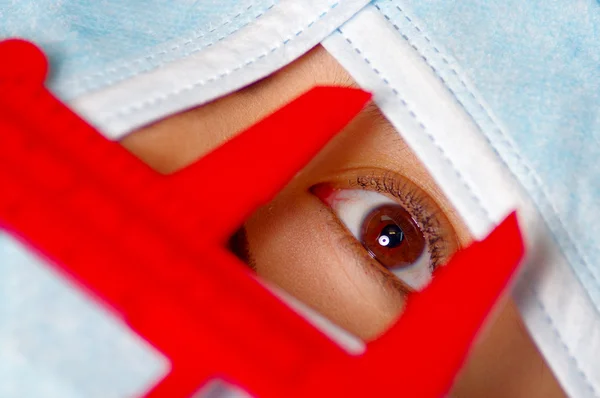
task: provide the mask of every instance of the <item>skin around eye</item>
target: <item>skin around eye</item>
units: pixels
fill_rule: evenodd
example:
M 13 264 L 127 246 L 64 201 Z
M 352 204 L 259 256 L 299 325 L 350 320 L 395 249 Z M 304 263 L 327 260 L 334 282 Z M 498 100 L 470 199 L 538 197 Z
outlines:
M 356 170 L 350 175 L 346 175 L 344 179 L 328 183 L 317 184 L 311 188 L 311 192 L 327 205 L 346 228 L 363 247 L 378 263 L 398 277 L 408 290 L 420 290 L 428 284 L 436 267 L 445 263 L 458 248 L 458 242 L 453 227 L 433 199 L 411 181 L 399 175 L 383 171 L 369 170 Z

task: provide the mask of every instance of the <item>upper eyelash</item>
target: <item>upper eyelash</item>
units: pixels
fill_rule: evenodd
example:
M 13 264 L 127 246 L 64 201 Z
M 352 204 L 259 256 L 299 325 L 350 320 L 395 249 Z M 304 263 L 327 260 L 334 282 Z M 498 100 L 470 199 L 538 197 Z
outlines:
M 447 246 L 447 239 L 441 232 L 441 224 L 439 220 L 437 207 L 431 204 L 432 199 L 418 189 L 415 184 L 405 180 L 400 180 L 397 176 L 390 172 L 384 172 L 380 174 L 373 173 L 368 175 L 358 176 L 354 179 L 348 181 L 350 186 L 357 186 L 363 189 L 369 189 L 381 193 L 386 193 L 396 198 L 405 209 L 415 218 L 426 237 L 428 244 L 430 255 L 430 266 L 432 271 L 438 267 L 443 259 L 445 250 Z

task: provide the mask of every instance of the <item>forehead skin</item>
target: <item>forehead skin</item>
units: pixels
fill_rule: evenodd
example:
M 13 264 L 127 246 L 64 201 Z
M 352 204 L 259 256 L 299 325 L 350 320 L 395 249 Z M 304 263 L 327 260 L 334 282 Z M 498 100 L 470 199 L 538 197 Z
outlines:
M 261 277 L 283 288 L 361 338 L 372 339 L 386 329 L 398 315 L 403 305 L 403 297 L 369 272 L 350 266 L 352 262 L 333 246 L 323 243 L 330 240 L 327 219 L 331 215 L 307 191 L 312 184 L 327 181 L 342 169 L 368 167 L 385 167 L 413 180 L 438 203 L 453 225 L 462 244 L 470 242 L 469 232 L 420 162 L 374 106 L 367 109 L 327 146 L 271 204 L 259 210 L 247 223 L 249 245 Z M 228 96 L 155 123 L 129 135 L 122 141 L 123 145 L 159 172 L 170 173 L 185 166 L 315 85 L 331 85 L 354 86 L 354 81 L 326 51 L 318 47 L 295 62 L 265 79 Z M 564 395 L 529 336 L 512 301 L 506 297 L 479 338 L 452 392 L 454 397 L 560 397 Z M 206 194 L 218 194 L 218 188 L 209 190 Z M 235 184 L 235 181 L 220 181 L 224 184 Z

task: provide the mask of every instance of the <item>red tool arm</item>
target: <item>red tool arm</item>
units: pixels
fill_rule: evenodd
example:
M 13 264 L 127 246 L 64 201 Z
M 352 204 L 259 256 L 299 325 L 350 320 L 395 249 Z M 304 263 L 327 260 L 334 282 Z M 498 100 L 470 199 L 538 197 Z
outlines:
M 515 215 L 511 216 L 485 240 L 459 252 L 423 292 L 411 296 L 399 322 L 360 356 L 350 356 L 270 293 L 224 246 L 227 239 L 257 207 L 267 203 L 317 152 L 361 110 L 371 96 L 363 91 L 345 88 L 315 88 L 287 105 L 189 167 L 170 176 L 159 175 L 114 142 L 106 139 L 57 100 L 43 85 L 47 68 L 45 58 L 36 47 L 23 41 L 13 40 L 0 43 L 0 212 L 0 225 L 39 252 L 73 281 L 118 314 L 136 332 L 171 359 L 171 373 L 148 392 L 147 397 L 190 397 L 212 378 L 224 379 L 259 397 L 350 396 L 375 396 L 438 397 L 447 392 L 467 353 L 474 336 L 508 282 L 522 256 L 523 247 Z M 217 195 L 209 182 L 227 180 L 235 178 L 238 184 L 219 184 Z

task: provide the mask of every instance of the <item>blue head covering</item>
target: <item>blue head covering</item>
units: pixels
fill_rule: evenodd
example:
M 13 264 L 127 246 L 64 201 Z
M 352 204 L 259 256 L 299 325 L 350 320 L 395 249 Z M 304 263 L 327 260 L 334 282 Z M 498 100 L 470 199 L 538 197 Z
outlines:
M 600 168 L 596 159 L 600 157 L 600 36 L 600 4 L 594 0 L 464 1 L 442 0 L 346 0 L 294 0 L 160 1 L 41 1 L 0 2 L 0 37 L 21 36 L 35 41 L 45 49 L 51 60 L 50 88 L 110 138 L 117 138 L 142 125 L 231 92 L 269 74 L 321 42 L 361 85 L 370 91 L 383 112 L 420 157 L 478 238 L 483 236 L 512 209 L 518 208 L 524 226 L 530 254 L 528 263 L 513 292 L 531 332 L 569 396 L 600 396 L 600 264 Z M 118 322 L 62 281 L 9 236 L 0 237 L 0 396 L 92 397 L 127 396 L 142 391 L 167 370 L 166 361 Z M 57 354 L 51 346 L 72 347 Z M 96 361 L 83 360 L 83 352 L 93 355 Z

